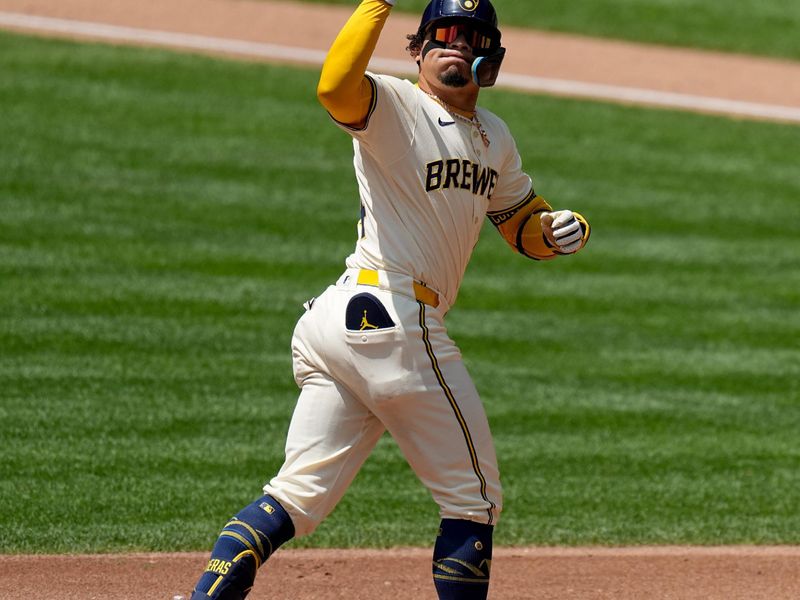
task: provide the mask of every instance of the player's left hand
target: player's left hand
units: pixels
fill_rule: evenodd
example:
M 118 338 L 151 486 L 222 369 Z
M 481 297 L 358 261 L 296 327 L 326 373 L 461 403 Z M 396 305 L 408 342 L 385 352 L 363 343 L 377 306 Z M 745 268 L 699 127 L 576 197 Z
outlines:
M 582 248 L 588 238 L 589 227 L 587 222 L 581 215 L 570 210 L 561 210 L 541 214 L 542 231 L 548 243 L 560 254 L 572 254 Z

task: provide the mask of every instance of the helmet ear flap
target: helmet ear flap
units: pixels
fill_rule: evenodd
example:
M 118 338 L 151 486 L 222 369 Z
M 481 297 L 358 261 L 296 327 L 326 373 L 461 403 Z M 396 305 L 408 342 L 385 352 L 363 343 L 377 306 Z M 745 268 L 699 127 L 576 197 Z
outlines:
M 499 74 L 500 68 L 505 55 L 505 48 L 501 47 L 490 55 L 476 57 L 472 65 L 472 73 L 473 81 L 480 87 L 490 87 L 494 85 Z

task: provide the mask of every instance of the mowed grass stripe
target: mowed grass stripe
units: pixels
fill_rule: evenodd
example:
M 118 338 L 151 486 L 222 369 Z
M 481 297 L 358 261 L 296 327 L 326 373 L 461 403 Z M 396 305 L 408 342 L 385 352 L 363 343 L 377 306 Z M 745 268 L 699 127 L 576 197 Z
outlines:
M 297 391 L 291 376 L 289 340 L 302 303 L 334 280 L 353 246 L 358 209 L 349 138 L 334 127 L 314 98 L 316 72 L 151 51 L 1 35 L 0 94 L 0 212 L 0 547 L 3 552 L 207 549 L 230 514 L 252 498 L 281 463 L 284 437 Z M 537 264 L 512 254 L 488 224 L 448 323 L 485 400 L 496 439 L 507 503 L 496 534 L 500 544 L 797 543 L 800 404 L 798 355 L 799 231 L 798 128 L 489 91 L 484 103 L 507 119 L 539 192 L 557 205 L 579 208 L 595 227 L 590 247 L 578 257 Z M 390 439 L 383 439 L 337 510 L 313 536 L 294 545 L 345 546 L 428 545 L 436 532 L 436 508 Z

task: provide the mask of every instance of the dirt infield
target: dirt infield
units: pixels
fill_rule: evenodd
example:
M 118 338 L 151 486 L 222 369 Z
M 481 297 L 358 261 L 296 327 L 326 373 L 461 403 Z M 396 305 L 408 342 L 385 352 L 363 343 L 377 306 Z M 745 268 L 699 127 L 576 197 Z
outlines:
M 533 599 L 632 600 L 694 599 L 713 600 L 786 600 L 800 598 L 800 547 L 745 547 L 669 548 L 500 548 L 495 551 L 490 598 L 497 600 Z M 509 29 L 505 34 L 511 52 L 506 67 L 513 72 L 723 98 L 800 107 L 800 63 L 678 50 Z M 324 51 L 349 12 L 348 8 L 239 0 L 0 0 L 0 10 L 27 14 L 307 47 Z M 178 594 L 188 595 L 206 560 L 208 553 L 69 556 L 4 556 L 0 600 L 124 600 L 169 599 Z M 434 600 L 429 549 L 396 549 L 392 550 L 283 550 L 266 565 L 250 597 L 254 600 L 313 600 L 395 598 L 405 600 Z M 391 59 L 408 60 L 397 40 L 416 27 L 414 18 L 394 14 L 377 52 Z M 523 58 L 534 55 L 541 58 L 533 64 Z
M 792 547 L 740 547 L 696 548 L 665 547 L 653 548 L 502 548 L 495 551 L 490 598 L 497 600 L 663 600 L 670 599 L 723 600 L 787 600 L 800 598 L 800 548 Z M 131 554 L 127 555 L 3 557 L 5 577 L 0 578 L 0 599 L 51 600 L 168 600 L 179 594 L 187 597 L 208 556 L 204 554 Z M 250 598 L 257 600 L 331 600 L 343 598 L 369 600 L 390 596 L 401 600 L 435 600 L 430 574 L 430 550 L 397 549 L 393 550 L 281 550 L 264 566 Z
M 490 598 L 497 600 L 664 600 L 668 599 L 725 600 L 787 600 L 800 598 L 800 547 L 721 547 L 715 548 L 645 547 L 621 549 L 594 548 L 562 549 L 533 548 L 499 549 L 495 552 Z M 0 600 L 169 600 L 179 593 L 187 597 L 207 557 L 206 553 L 33 557 L 4 557 L 4 577 L 0 578 Z M 430 573 L 430 550 L 399 549 L 391 550 L 281 550 L 265 565 L 248 600 L 321 600 L 348 599 L 369 600 L 390 597 L 400 600 L 436 600 Z

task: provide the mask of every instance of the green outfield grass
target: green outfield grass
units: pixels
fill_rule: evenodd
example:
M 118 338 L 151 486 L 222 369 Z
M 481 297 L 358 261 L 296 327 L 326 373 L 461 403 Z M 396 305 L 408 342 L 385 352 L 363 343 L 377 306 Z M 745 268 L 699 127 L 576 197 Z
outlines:
M 316 72 L 133 49 L 36 39 L 2 33 L 0 48 L 0 552 L 39 552 L 207 549 L 232 512 L 252 499 L 281 463 L 283 439 L 295 398 L 288 345 L 302 303 L 336 278 L 354 241 L 358 206 L 349 138 L 333 126 L 314 98 Z M 484 398 L 496 438 L 506 495 L 506 511 L 497 532 L 498 544 L 800 543 L 800 350 L 800 184 L 798 127 L 516 94 L 495 90 L 485 93 L 485 104 L 507 118 L 539 192 L 557 205 L 580 209 L 595 226 L 590 246 L 579 256 L 538 264 L 513 254 L 488 225 L 448 323 Z M 344 546 L 429 545 L 439 524 L 433 502 L 387 437 L 378 446 L 342 503 L 317 533 L 295 545 Z
M 757 54 L 799 60 L 800 46 L 796 41 L 800 30 L 800 3 L 795 0 L 737 0 L 733 2 L 715 2 L 711 0 L 593 0 L 586 2 L 565 2 L 557 0 L 492 0 L 497 10 L 501 26 L 529 27 L 538 29 L 677 46 L 689 46 L 708 49 Z M 429 0 L 400 0 L 396 10 L 421 14 Z M 357 0 L 309 0 L 321 2 L 357 6 Z

